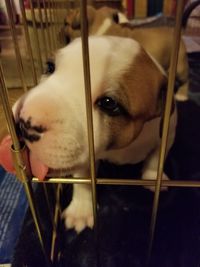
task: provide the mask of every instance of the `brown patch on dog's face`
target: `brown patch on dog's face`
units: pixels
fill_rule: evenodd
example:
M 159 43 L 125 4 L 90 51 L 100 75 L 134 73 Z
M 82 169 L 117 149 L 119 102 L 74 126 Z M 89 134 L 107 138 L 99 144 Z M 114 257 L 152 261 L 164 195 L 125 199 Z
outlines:
M 130 114 L 134 117 L 140 118 L 145 121 L 147 121 L 159 116 L 160 116 L 161 112 L 161 107 L 160 102 L 163 91 L 166 91 L 167 83 L 167 78 L 164 73 L 159 69 L 146 52 L 142 49 L 138 56 L 134 60 L 133 64 L 129 68 L 127 72 L 122 76 L 123 84 L 128 95 L 128 99 L 130 99 L 129 110 Z
M 119 79 L 118 89 L 110 92 L 106 92 L 104 96 L 98 99 L 97 103 L 104 119 L 110 130 L 109 145 L 108 143 L 107 149 L 115 149 L 122 148 L 130 144 L 139 135 L 143 128 L 144 123 L 161 115 L 161 101 L 162 91 L 167 89 L 167 78 L 149 57 L 143 49 L 134 60 L 131 66 L 128 67 L 126 72 L 123 73 Z M 100 100 L 105 102 L 105 97 L 108 101 L 112 101 L 106 109 L 101 103 Z M 111 107 L 114 112 L 108 109 Z

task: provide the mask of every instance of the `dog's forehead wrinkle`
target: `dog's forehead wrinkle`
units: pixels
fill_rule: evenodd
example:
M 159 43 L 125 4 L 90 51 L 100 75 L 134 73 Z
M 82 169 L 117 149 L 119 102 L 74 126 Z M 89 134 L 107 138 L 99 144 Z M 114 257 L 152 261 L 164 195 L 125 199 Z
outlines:
M 125 72 L 128 67 L 140 51 L 140 47 L 137 42 L 130 39 L 124 38 L 122 43 L 120 37 L 94 37 L 90 37 L 89 42 L 90 68 L 91 73 L 92 95 L 97 96 L 99 91 L 102 89 L 101 84 L 103 80 L 109 80 L 113 81 L 117 80 L 122 73 Z M 65 83 L 67 87 L 66 90 L 70 90 L 72 87 L 74 92 L 69 94 L 79 94 L 82 89 L 82 94 L 84 94 L 84 81 L 83 72 L 82 53 L 81 40 L 77 39 L 68 46 L 60 50 L 57 54 L 56 61 L 57 59 L 57 69 L 52 76 L 56 77 L 60 80 L 62 80 L 62 84 Z M 78 79 L 74 73 L 79 73 Z
M 99 37 L 95 36 L 91 36 L 89 40 L 89 47 L 90 63 L 95 69 L 95 65 L 99 63 L 101 64 L 106 62 L 108 58 L 112 58 L 113 63 L 122 63 L 121 68 L 131 60 L 131 58 L 138 54 L 140 52 L 140 48 L 139 44 L 135 41 L 127 38 L 113 37 L 108 37 L 103 36 Z M 82 61 L 82 53 L 81 40 L 82 39 L 78 38 L 66 47 L 59 50 L 56 56 L 56 65 L 61 68 L 65 64 L 65 69 L 70 70 L 70 69 L 79 66 Z

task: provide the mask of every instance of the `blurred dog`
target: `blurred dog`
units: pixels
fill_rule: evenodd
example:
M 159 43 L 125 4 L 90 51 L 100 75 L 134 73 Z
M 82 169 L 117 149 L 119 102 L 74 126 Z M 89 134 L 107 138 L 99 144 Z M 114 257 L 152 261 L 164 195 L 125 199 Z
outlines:
M 139 28 L 132 26 L 130 22 L 126 19 L 125 15 L 117 10 L 107 7 L 103 7 L 99 9 L 96 9 L 91 6 L 87 6 L 89 35 L 105 35 L 118 36 L 132 38 L 139 42 L 147 52 L 151 54 L 161 65 L 168 73 L 170 62 L 170 58 L 173 42 L 173 27 L 139 27 Z M 185 46 L 183 41 L 181 39 L 178 57 L 177 70 L 176 81 L 178 92 L 176 95 L 177 100 L 183 101 L 188 99 L 188 64 L 186 50 Z M 65 25 L 61 32 L 65 34 L 66 43 L 68 43 L 75 38 L 80 36 L 80 9 L 68 10 L 65 20 Z

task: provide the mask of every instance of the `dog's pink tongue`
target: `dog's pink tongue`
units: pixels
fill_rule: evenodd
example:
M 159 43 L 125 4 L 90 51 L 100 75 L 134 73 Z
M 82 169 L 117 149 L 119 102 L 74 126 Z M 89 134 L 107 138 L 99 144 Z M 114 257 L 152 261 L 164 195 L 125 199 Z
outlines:
M 14 173 L 16 173 L 13 162 L 12 158 L 12 154 L 10 149 L 12 145 L 12 140 L 10 136 L 8 134 L 3 140 L 0 145 L 0 166 L 1 164 L 6 171 L 16 174 Z M 32 174 L 36 177 L 41 180 L 44 180 L 46 176 L 48 171 L 48 167 L 39 160 L 31 153 L 30 152 L 29 157 Z
M 44 180 L 48 172 L 48 167 L 39 160 L 32 154 L 34 153 L 30 153 L 29 159 L 30 157 L 30 163 L 32 174 L 40 180 Z

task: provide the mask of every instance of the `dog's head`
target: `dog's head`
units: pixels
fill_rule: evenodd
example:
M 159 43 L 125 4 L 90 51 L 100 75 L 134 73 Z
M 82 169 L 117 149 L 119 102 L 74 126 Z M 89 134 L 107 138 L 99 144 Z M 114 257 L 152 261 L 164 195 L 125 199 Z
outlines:
M 160 115 L 160 99 L 162 91 L 166 89 L 166 77 L 162 70 L 148 55 L 136 41 L 126 38 L 102 36 L 102 37 L 89 37 L 89 46 L 91 77 L 91 86 L 93 119 L 95 148 L 96 158 L 100 159 L 103 153 L 110 150 L 126 147 L 137 138 L 143 127 L 144 123 Z M 55 62 L 55 71 L 34 88 L 16 102 L 13 108 L 15 119 L 19 127 L 21 135 L 29 148 L 39 160 L 50 168 L 57 169 L 66 169 L 71 175 L 88 166 L 89 153 L 88 148 L 87 125 L 84 82 L 81 40 L 77 39 L 66 47 L 58 51 Z
M 100 35 L 108 28 L 112 25 L 115 24 L 127 22 L 125 15 L 118 10 L 117 9 L 113 9 L 109 7 L 102 7 L 98 9 L 96 9 L 93 7 L 88 5 L 87 8 L 87 17 L 89 33 L 91 34 Z M 78 8 L 76 9 L 71 9 L 67 10 L 67 13 L 64 22 L 64 26 L 62 30 L 61 29 L 61 34 L 64 34 L 66 44 L 70 43 L 74 38 L 80 37 L 81 33 L 81 24 L 80 9 Z

